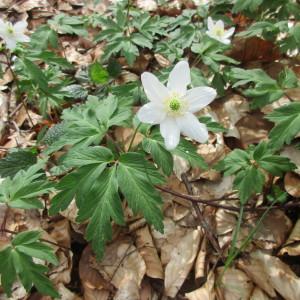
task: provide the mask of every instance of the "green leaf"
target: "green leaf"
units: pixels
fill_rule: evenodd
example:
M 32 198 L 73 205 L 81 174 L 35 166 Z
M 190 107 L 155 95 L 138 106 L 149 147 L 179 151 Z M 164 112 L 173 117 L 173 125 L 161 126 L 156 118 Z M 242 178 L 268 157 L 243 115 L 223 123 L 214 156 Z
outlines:
M 153 159 L 155 162 L 162 170 L 167 176 L 170 176 L 173 170 L 173 158 L 170 152 L 165 149 L 161 144 L 161 143 L 155 140 L 147 138 L 144 138 L 142 144 L 144 151 L 152 155 Z
M 36 153 L 27 149 L 19 149 L 17 148 L 7 154 L 7 156 L 0 160 L 0 177 L 4 178 L 9 176 L 12 177 L 19 171 L 28 169 L 29 167 L 33 165 L 37 162 L 37 158 Z
M 33 261 L 33 257 L 58 265 L 58 261 L 52 248 L 38 241 L 41 232 L 33 231 L 18 233 L 12 241 L 12 246 L 8 246 L 0 252 L 0 267 L 1 283 L 7 295 L 10 296 L 12 291 L 12 284 L 18 279 L 23 285 L 28 293 L 34 285 L 40 293 L 51 296 L 58 299 L 59 295 L 53 286 L 51 282 L 45 275 L 48 270 L 48 268 Z
M 227 130 L 227 129 L 223 127 L 220 123 L 213 121 L 211 117 L 203 116 L 198 118 L 201 123 L 205 124 L 208 130 L 215 133 L 220 132 L 226 132 Z
M 161 208 L 162 200 L 154 185 L 156 184 L 163 183 L 163 179 L 154 167 L 147 161 L 144 158 L 141 154 L 135 153 L 127 153 L 120 156 L 119 163 L 117 170 L 118 182 L 121 190 L 134 213 L 142 213 L 146 220 L 151 224 L 153 224 L 156 229 L 162 232 L 163 230 L 162 218 L 163 219 Z
M 44 161 L 39 161 L 37 164 L 32 166 L 25 171 L 23 170 L 19 171 L 12 179 L 8 177 L 0 183 L 0 202 L 6 203 L 9 206 L 15 208 L 31 209 L 32 208 L 43 208 L 43 204 L 39 199 L 39 197 L 48 192 L 52 190 L 52 184 L 41 178 L 44 175 L 41 171 L 44 165 Z
M 286 105 L 277 109 L 265 117 L 271 121 L 275 123 L 275 127 L 271 131 L 269 135 L 271 141 L 271 145 L 275 148 L 281 148 L 285 143 L 290 144 L 292 140 L 300 131 L 300 103 L 293 103 Z
M 250 197 L 251 196 L 256 193 L 260 193 L 262 191 L 265 179 L 264 174 L 258 169 L 254 166 L 248 166 L 246 169 L 239 171 L 234 181 L 234 187 L 239 191 L 239 195 L 241 203 L 245 204 Z
M 107 70 L 97 62 L 96 62 L 89 66 L 89 74 L 91 81 L 97 84 L 104 84 L 108 82 L 109 78 L 109 74 Z
M 124 225 L 124 220 L 121 202 L 118 192 L 118 183 L 116 175 L 116 167 L 112 167 L 104 170 L 99 177 L 95 179 L 96 181 L 89 193 L 85 195 L 84 205 L 80 206 L 77 220 L 81 222 L 89 218 L 89 224 L 86 231 L 86 237 L 88 241 L 92 241 L 92 246 L 100 259 L 103 255 L 105 242 L 112 238 L 111 219 L 120 225 Z
M 24 57 L 23 62 L 31 78 L 43 91 L 47 91 L 48 87 L 48 81 L 45 75 L 41 69 L 35 64 L 31 61 L 25 58 Z

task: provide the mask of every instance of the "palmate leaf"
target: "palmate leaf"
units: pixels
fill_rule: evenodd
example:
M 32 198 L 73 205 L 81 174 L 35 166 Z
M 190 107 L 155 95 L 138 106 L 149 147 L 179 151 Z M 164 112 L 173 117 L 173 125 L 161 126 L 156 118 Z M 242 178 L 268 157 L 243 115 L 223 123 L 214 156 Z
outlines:
M 87 146 L 100 143 L 107 131 L 111 126 L 122 125 L 129 119 L 132 113 L 130 107 L 127 105 L 121 105 L 115 97 L 111 96 L 103 100 L 100 100 L 96 97 L 89 97 L 87 102 L 79 106 L 75 106 L 71 109 L 64 110 L 62 117 L 64 124 L 63 132 L 58 141 L 55 142 L 44 152 L 48 154 L 58 150 L 65 145 L 73 145 L 73 147 L 78 147 Z
M 141 154 L 135 153 L 126 153 L 120 157 L 117 173 L 119 186 L 127 201 L 134 213 L 142 213 L 145 218 L 149 223 L 154 225 L 157 230 L 162 231 L 163 229 L 161 206 L 162 200 L 159 194 L 154 187 L 155 184 L 160 184 L 164 182 L 163 178 L 149 162 L 145 160 Z
M 265 142 L 262 142 L 255 147 L 251 146 L 246 151 L 239 149 L 234 150 L 229 154 L 220 162 L 219 162 L 215 168 L 220 171 L 223 171 L 225 176 L 235 175 L 234 186 L 239 192 L 240 199 L 241 203 L 246 203 L 249 198 L 254 194 L 262 191 L 266 179 L 263 172 L 264 171 L 276 176 L 282 176 L 284 172 L 291 171 L 296 167 L 288 158 L 275 154 L 275 149 Z
M 32 166 L 25 171 L 23 170 L 19 171 L 12 179 L 8 177 L 3 180 L 0 185 L 0 201 L 11 207 L 16 208 L 30 209 L 33 208 L 43 208 L 43 204 L 39 199 L 39 197 L 53 189 L 53 185 L 44 178 L 43 179 L 44 173 L 41 171 L 45 164 L 43 161 L 39 161 L 38 163 Z
M 300 103 L 293 103 L 286 105 L 277 109 L 265 117 L 269 120 L 275 123 L 275 127 L 271 131 L 269 135 L 271 142 L 272 146 L 277 149 L 282 147 L 285 143 L 290 144 L 292 140 L 300 131 Z
M 5 292 L 9 296 L 11 296 L 13 282 L 14 283 L 18 278 L 28 293 L 34 285 L 40 293 L 48 295 L 54 298 L 58 298 L 59 295 L 53 286 L 51 282 L 44 274 L 49 270 L 46 266 L 33 262 L 33 258 L 35 258 L 46 261 L 57 266 L 58 261 L 52 248 L 45 244 L 39 241 L 42 232 L 34 231 L 28 231 L 17 234 L 9 245 L 0 252 L 0 264 L 1 284 Z
M 60 191 L 51 201 L 50 214 L 54 214 L 67 208 L 71 201 L 75 198 L 78 209 L 78 222 L 90 221 L 86 233 L 87 240 L 92 242 L 92 245 L 99 259 L 103 254 L 105 242 L 111 239 L 112 235 L 111 222 L 113 221 L 120 225 L 124 225 L 124 220 L 120 194 L 122 194 L 134 213 L 141 213 L 149 223 L 154 225 L 154 227 L 161 231 L 163 226 L 161 208 L 162 200 L 155 188 L 155 184 L 162 184 L 164 180 L 163 176 L 159 173 L 153 164 L 146 160 L 142 154 L 136 153 L 126 153 L 121 155 L 118 159 L 114 158 L 113 153 L 107 148 L 99 146 L 76 149 L 70 151 L 62 160 L 63 166 L 75 168 L 75 170 L 61 179 L 56 188 Z

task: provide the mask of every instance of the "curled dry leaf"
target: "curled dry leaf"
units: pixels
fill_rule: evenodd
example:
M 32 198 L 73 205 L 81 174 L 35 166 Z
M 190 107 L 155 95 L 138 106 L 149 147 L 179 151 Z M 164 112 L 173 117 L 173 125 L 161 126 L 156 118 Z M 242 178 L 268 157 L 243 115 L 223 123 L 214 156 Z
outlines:
M 201 278 L 205 276 L 206 272 L 206 265 L 207 247 L 207 240 L 206 236 L 204 236 L 201 242 L 200 248 L 199 251 L 195 264 L 195 279 Z
M 113 291 L 113 287 L 110 283 L 106 281 L 96 269 L 91 266 L 91 260 L 93 256 L 90 244 L 84 250 L 80 259 L 79 266 L 79 274 L 80 278 L 84 291 L 84 300 L 107 300 L 111 291 Z
M 232 191 L 233 183 L 233 176 L 226 176 L 228 177 L 223 177 L 219 180 L 215 182 L 205 181 L 194 182 L 193 187 L 194 194 L 199 196 L 203 199 L 220 199 L 225 196 L 225 194 L 230 192 Z
M 185 296 L 188 300 L 215 300 L 216 297 L 214 285 L 215 283 L 215 277 L 213 272 L 211 271 L 208 275 L 207 281 L 205 283 L 202 287 L 193 291 L 189 293 L 186 293 Z
M 252 293 L 250 300 L 270 300 L 272 299 L 258 287 L 255 287 Z
M 240 140 L 244 148 L 247 148 L 250 144 L 254 144 L 258 143 L 263 140 L 267 140 L 269 132 L 274 124 L 264 118 L 264 114 L 256 111 L 243 117 L 236 123 L 236 127 L 240 134 Z
M 298 300 L 300 293 L 300 278 L 296 276 L 289 266 L 284 263 L 278 258 L 270 255 L 258 250 L 250 254 L 250 260 L 247 264 L 251 264 L 252 271 L 254 264 L 260 268 L 259 273 L 256 269 L 256 272 L 252 272 L 252 277 L 251 279 L 271 296 L 275 297 L 275 293 L 270 294 L 270 289 L 275 290 L 286 300 Z M 264 289 L 266 285 L 269 285 L 268 291 Z M 249 265 L 247 267 L 249 270 Z
M 292 196 L 297 198 L 300 197 L 300 175 L 296 174 L 292 172 L 289 172 L 285 174 L 284 181 L 284 185 L 286 192 Z
M 296 256 L 300 255 L 300 219 L 298 219 L 290 235 L 285 243 L 284 247 L 279 251 L 279 255 L 282 255 L 287 254 L 291 256 Z
M 163 266 L 167 265 L 167 264 L 170 260 L 170 256 L 172 251 L 180 242 L 186 234 L 187 233 L 187 229 L 182 227 L 178 225 L 169 218 L 165 218 L 163 222 L 164 224 L 164 232 L 163 234 L 153 229 L 152 230 L 152 234 L 156 247 L 160 250 L 161 256 L 161 261 Z
M 172 250 L 170 256 L 170 260 L 165 269 L 165 295 L 171 297 L 175 297 L 182 285 L 193 266 L 196 257 L 198 252 L 201 235 L 201 231 L 199 229 L 195 230 L 189 230 L 187 233 Z
M 249 112 L 249 105 L 245 97 L 235 94 L 233 94 L 219 101 L 216 101 L 211 104 L 212 109 L 216 114 L 220 123 L 229 130 L 224 136 L 240 138 L 240 134 L 238 130 L 235 125 L 239 120 Z
M 125 299 L 128 295 L 132 295 L 126 299 L 138 300 L 139 298 L 139 290 L 141 282 L 146 272 L 146 266 L 144 261 L 137 249 L 129 239 L 122 239 L 120 238 L 107 246 L 102 261 L 97 261 L 95 257 L 92 261 L 92 266 L 99 271 L 105 280 L 112 283 L 119 291 L 114 299 Z
M 149 277 L 163 279 L 164 275 L 162 265 L 158 255 L 149 230 L 148 226 L 146 226 L 136 231 L 136 245 L 138 249 L 138 250 L 145 262 L 146 266 L 146 273 Z
M 20 3 L 16 4 L 12 7 L 16 12 L 20 13 L 24 13 L 31 10 L 35 8 L 43 8 L 44 10 L 48 10 L 46 9 L 51 7 L 48 1 L 46 0 L 25 0 Z
M 292 223 L 290 219 L 286 215 L 283 211 L 279 210 L 272 210 L 263 221 L 263 222 L 254 238 L 254 243 L 263 249 L 274 249 L 279 247 L 285 242 L 286 238 L 292 227 Z
M 217 271 L 218 276 L 222 276 L 220 286 L 217 287 L 216 290 L 218 297 L 218 299 L 223 300 L 248 300 L 252 292 L 253 284 L 249 277 L 242 271 L 234 268 L 227 269 L 224 274 L 224 267 L 219 267 Z
M 300 150 L 298 149 L 294 146 L 291 145 L 289 146 L 284 147 L 280 154 L 283 156 L 287 157 L 298 167 L 292 172 L 298 173 L 296 174 L 300 175 Z

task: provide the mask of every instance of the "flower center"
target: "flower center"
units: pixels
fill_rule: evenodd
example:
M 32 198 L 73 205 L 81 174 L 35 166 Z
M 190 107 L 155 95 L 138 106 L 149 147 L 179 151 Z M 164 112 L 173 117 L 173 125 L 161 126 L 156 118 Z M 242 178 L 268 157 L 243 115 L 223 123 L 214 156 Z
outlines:
M 177 112 L 180 110 L 181 106 L 180 100 L 176 99 L 178 98 L 174 98 L 170 100 L 169 103 L 169 108 L 172 110 L 170 111 Z
M 12 24 L 8 24 L 7 29 L 8 34 L 13 35 L 14 33 L 14 26 L 13 28 Z
M 224 35 L 224 29 L 219 27 L 218 27 L 214 29 L 214 32 L 216 36 L 221 37 Z

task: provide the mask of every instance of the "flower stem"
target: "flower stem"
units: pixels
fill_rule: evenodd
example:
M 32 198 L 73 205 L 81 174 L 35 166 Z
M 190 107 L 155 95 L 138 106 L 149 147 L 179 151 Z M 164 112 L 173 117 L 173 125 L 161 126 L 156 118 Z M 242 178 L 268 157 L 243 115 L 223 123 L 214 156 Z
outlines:
M 134 141 L 137 134 L 138 130 L 142 123 L 140 122 L 135 129 L 135 130 L 132 137 L 129 145 L 127 153 L 128 151 L 129 153 L 131 149 Z

